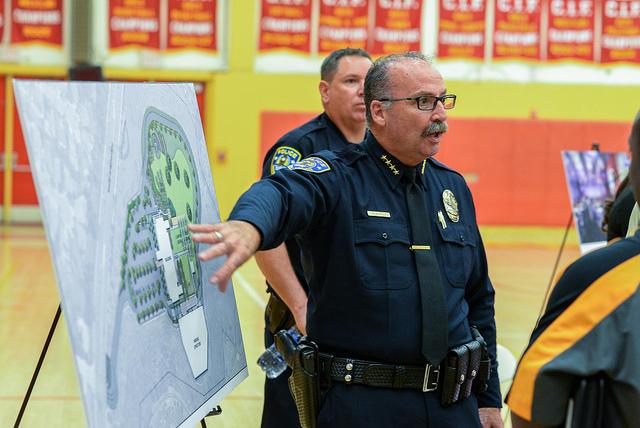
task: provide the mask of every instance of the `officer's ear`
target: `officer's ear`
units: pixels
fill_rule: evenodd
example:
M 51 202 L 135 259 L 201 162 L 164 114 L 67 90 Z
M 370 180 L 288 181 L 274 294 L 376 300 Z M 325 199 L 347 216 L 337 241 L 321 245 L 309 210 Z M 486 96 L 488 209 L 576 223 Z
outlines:
M 386 124 L 386 120 L 385 107 L 384 102 L 377 100 L 371 100 L 370 107 L 372 122 L 379 126 L 383 126 Z
M 330 83 L 324 80 L 321 80 L 319 84 L 319 91 L 321 96 L 321 100 L 324 105 L 328 102 L 329 102 L 329 98 L 330 98 L 328 93 L 330 85 Z

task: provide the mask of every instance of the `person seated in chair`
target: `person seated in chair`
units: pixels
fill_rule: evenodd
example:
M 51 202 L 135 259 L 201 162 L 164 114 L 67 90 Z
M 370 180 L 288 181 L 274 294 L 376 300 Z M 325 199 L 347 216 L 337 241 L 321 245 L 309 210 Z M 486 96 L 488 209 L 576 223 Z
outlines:
M 602 426 L 611 428 L 636 426 L 640 416 L 640 305 L 640 230 L 633 235 L 585 255 L 569 266 L 560 276 L 555 285 L 544 313 L 531 336 L 529 344 L 520 361 L 506 402 L 511 407 L 513 428 L 553 427 L 564 426 L 570 396 L 581 380 L 595 376 L 604 377 L 606 388 L 602 408 L 597 410 L 603 419 Z M 632 158 L 629 174 L 636 200 L 640 197 L 640 112 L 635 119 L 629 139 Z M 585 404 L 576 402 L 577 408 Z

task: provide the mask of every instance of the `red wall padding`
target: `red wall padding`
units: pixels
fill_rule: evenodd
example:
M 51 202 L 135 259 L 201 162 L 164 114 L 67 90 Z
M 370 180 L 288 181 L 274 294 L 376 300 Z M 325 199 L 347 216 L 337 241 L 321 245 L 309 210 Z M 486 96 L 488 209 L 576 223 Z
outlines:
M 565 150 L 589 150 L 594 142 L 599 142 L 601 151 L 628 151 L 627 138 L 631 123 L 540 120 L 488 119 L 463 119 L 449 118 L 450 131 L 444 138 L 437 159 L 463 174 L 467 180 L 474 196 L 479 223 L 501 225 L 565 225 L 570 215 L 570 206 L 560 151 Z M 289 112 L 262 112 L 261 117 L 261 130 L 260 157 L 261 161 L 269 147 L 284 133 L 315 115 L 311 113 Z

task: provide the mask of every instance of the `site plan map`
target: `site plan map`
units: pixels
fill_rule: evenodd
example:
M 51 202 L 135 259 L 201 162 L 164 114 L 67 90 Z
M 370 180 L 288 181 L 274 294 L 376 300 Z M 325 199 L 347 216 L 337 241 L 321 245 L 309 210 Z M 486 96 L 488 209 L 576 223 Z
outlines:
M 195 93 L 191 84 L 160 84 L 16 81 L 14 85 L 50 249 L 68 326 L 86 414 L 89 426 L 141 427 L 192 426 L 248 375 L 233 289 L 223 293 L 207 281 L 223 260 L 200 264 L 196 256 L 200 248 L 190 240 L 187 224 L 219 222 L 219 215 Z

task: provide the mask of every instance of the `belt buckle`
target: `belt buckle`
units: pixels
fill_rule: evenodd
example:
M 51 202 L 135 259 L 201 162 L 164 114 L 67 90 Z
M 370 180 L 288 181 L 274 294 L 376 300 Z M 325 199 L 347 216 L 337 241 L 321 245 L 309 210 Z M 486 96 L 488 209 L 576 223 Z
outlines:
M 430 364 L 426 364 L 422 390 L 424 392 L 431 392 L 437 390 L 438 386 L 439 376 L 440 371 L 439 367 L 435 367 Z M 435 381 L 430 386 L 429 382 L 432 371 L 436 376 Z

